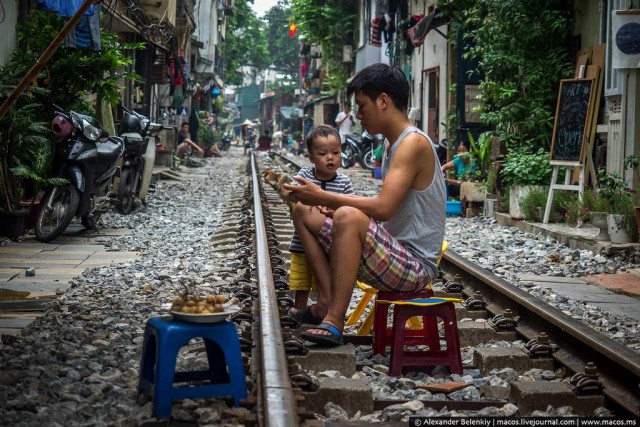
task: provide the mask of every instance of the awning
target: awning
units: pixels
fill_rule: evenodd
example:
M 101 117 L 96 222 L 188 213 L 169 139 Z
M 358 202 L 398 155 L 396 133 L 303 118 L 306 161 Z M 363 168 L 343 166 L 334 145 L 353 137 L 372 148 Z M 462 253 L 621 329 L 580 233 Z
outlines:
M 335 94 L 331 94 L 333 95 L 328 95 L 322 96 L 312 99 L 308 101 L 304 104 L 304 108 L 306 108 L 306 107 L 322 101 L 326 99 L 333 98 L 335 97 Z
M 300 109 L 292 106 L 281 106 L 280 109 L 281 118 L 287 120 L 295 120 L 299 118 L 300 117 L 299 115 Z

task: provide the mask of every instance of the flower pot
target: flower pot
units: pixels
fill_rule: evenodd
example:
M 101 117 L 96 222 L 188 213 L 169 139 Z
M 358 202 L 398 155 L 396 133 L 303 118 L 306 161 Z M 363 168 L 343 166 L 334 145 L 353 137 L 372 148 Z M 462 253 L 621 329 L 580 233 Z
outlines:
M 528 185 L 528 186 L 515 185 L 510 187 L 509 192 L 509 213 L 512 218 L 517 219 L 524 219 L 525 215 L 520 206 L 520 201 L 525 197 L 534 189 L 541 186 Z
M 632 240 L 631 234 L 628 229 L 629 224 L 633 224 L 634 217 L 617 214 L 610 214 L 607 216 L 608 232 L 609 236 L 612 243 L 621 244 L 626 243 L 630 243 Z
M 607 214 L 606 212 L 591 212 L 591 223 L 594 227 L 599 228 L 599 235 L 595 236 L 595 240 L 600 241 L 609 241 L 610 239 L 608 231 Z
M 40 211 L 40 200 L 32 203 L 30 201 L 26 201 L 20 202 L 21 207 L 28 210 L 28 215 L 26 219 L 25 229 L 30 229 L 34 228 Z
M 461 183 L 460 188 L 460 200 L 467 202 L 484 202 L 486 196 L 486 192 L 483 188 L 483 184 L 478 182 L 468 182 L 466 181 Z
M 12 212 L 0 211 L 0 236 L 14 238 L 22 236 L 25 230 L 26 220 L 28 213 L 26 209 Z

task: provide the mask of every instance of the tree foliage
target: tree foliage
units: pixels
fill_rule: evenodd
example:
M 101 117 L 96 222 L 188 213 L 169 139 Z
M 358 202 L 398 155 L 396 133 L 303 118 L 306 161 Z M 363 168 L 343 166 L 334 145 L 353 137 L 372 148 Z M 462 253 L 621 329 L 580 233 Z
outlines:
M 481 99 L 480 110 L 482 122 L 494 127 L 502 140 L 512 147 L 521 144 L 549 148 L 554 117 L 555 102 L 560 79 L 572 76 L 572 65 L 566 48 L 572 25 L 572 12 L 570 2 L 558 0 L 454 0 L 442 6 L 454 19 L 461 21 L 465 39 L 470 47 L 464 55 L 479 60 L 479 70 L 483 79 L 480 85 Z
M 337 92 L 345 90 L 345 82 L 349 75 L 350 65 L 342 61 L 343 45 L 352 45 L 357 18 L 358 2 L 354 0 L 292 0 L 292 9 L 296 22 L 305 38 L 305 43 L 318 44 L 322 47 L 322 54 L 323 66 L 326 72 L 325 84 L 333 91 Z
M 265 26 L 264 22 L 256 17 L 250 6 L 251 0 L 235 0 L 233 13 L 229 18 L 226 36 L 224 43 L 224 79 L 227 84 L 236 85 L 241 85 L 243 81 L 243 76 L 239 69 L 243 66 L 254 66 L 254 72 L 265 69 L 271 63 L 264 30 Z
M 280 70 L 287 71 L 291 74 L 297 74 L 299 62 L 299 44 L 297 36 L 293 38 L 289 38 L 289 26 L 293 19 L 289 0 L 280 0 L 277 5 L 271 8 L 265 15 L 264 19 L 266 22 L 266 34 L 268 41 L 268 47 L 269 57 L 271 64 Z

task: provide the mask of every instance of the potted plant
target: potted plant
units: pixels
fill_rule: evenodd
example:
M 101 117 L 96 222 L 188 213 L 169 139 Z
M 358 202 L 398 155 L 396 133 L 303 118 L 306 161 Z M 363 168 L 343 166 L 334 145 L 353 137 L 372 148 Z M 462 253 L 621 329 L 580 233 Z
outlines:
M 469 131 L 468 136 L 470 143 L 470 151 L 458 155 L 463 158 L 468 157 L 470 164 L 469 173 L 464 177 L 465 181 L 461 184 L 460 191 L 460 200 L 470 202 L 483 202 L 487 191 L 488 183 L 488 178 L 491 164 L 492 132 L 485 132 L 479 135 L 477 142 Z
M 523 219 L 525 216 L 520 206 L 520 201 L 536 186 L 545 186 L 549 185 L 552 170 L 549 160 L 549 153 L 541 148 L 534 152 L 532 152 L 530 147 L 525 146 L 514 148 L 510 150 L 500 171 L 504 186 L 509 188 L 509 212 L 511 217 L 515 219 Z
M 586 189 L 583 195 L 584 206 L 589 207 L 589 220 L 592 225 L 600 230 L 599 234 L 595 236 L 595 240 L 600 241 L 606 241 L 610 240 L 608 232 L 607 217 L 608 214 L 607 209 L 607 200 L 603 197 L 601 193 L 593 189 Z
M 599 192 L 603 197 L 606 202 L 607 220 L 608 231 L 610 238 L 613 243 L 630 243 L 636 223 L 634 216 L 635 212 L 634 204 L 635 200 L 634 193 L 628 189 L 624 180 L 615 172 L 606 172 L 604 168 L 600 168 L 598 175 Z
M 640 182 L 640 155 L 629 155 L 624 158 L 625 169 L 632 169 L 636 178 L 638 179 L 638 182 Z M 638 234 L 640 234 L 640 206 L 636 205 L 635 207 L 636 221 L 637 226 Z

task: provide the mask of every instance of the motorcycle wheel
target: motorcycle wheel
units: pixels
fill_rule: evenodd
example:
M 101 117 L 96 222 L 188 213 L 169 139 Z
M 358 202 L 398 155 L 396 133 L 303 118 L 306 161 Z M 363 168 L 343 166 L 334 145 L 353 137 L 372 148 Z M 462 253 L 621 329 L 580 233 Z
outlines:
M 60 235 L 67 227 L 75 215 L 80 201 L 80 196 L 77 189 L 72 185 L 67 185 L 63 187 L 53 187 L 49 188 L 43 197 L 40 212 L 35 227 L 36 240 L 44 243 L 52 241 Z
M 132 211 L 134 203 L 134 197 L 133 193 L 135 174 L 134 170 L 130 168 L 125 168 L 121 170 L 120 178 L 120 182 L 116 207 L 117 210 L 120 214 L 127 215 Z
M 354 165 L 355 163 L 354 158 L 354 154 L 352 150 L 349 146 L 345 146 L 343 143 L 343 150 L 341 158 L 341 167 L 346 169 Z
M 375 166 L 375 161 L 376 161 L 373 148 L 372 148 L 368 150 L 367 150 L 362 157 L 361 162 L 362 167 L 369 170 L 373 170 Z
M 101 215 L 102 214 L 92 214 L 90 215 L 86 215 L 81 217 L 81 222 L 84 228 L 97 231 L 97 223 Z

